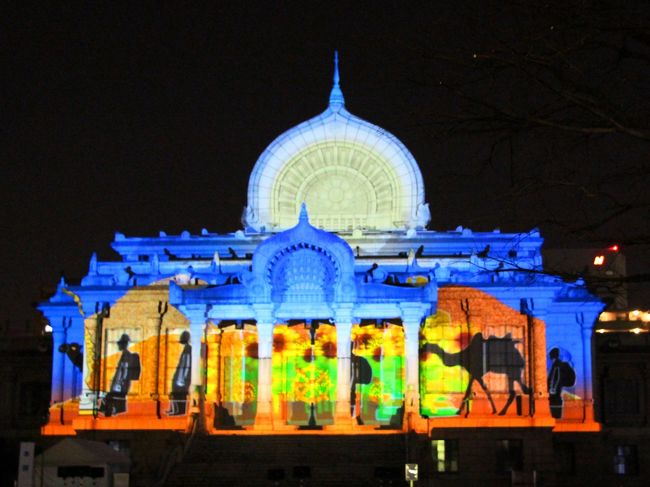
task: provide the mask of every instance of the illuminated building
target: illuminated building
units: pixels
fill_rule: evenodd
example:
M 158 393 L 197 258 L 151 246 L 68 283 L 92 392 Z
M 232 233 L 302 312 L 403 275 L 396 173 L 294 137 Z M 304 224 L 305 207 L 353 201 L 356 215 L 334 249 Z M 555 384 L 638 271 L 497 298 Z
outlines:
M 477 232 L 460 227 L 453 231 L 427 230 L 432 211 L 426 203 L 422 175 L 411 153 L 394 135 L 347 112 L 336 66 L 328 107 L 319 115 L 283 133 L 261 154 L 251 173 L 242 230 L 227 234 L 210 233 L 130 237 L 117 233 L 112 245 L 121 260 L 104 262 L 92 256 L 87 274 L 77 286 L 62 281 L 54 297 L 38 306 L 53 326 L 54 351 L 50 419 L 44 434 L 72 434 L 94 430 L 186 430 L 194 418 L 211 435 L 230 429 L 268 433 L 370 431 L 379 428 L 428 434 L 448 428 L 544 428 L 556 431 L 596 431 L 599 427 L 593 418 L 591 336 L 602 303 L 579 283 L 565 283 L 542 272 L 541 237 L 537 229 L 523 233 Z

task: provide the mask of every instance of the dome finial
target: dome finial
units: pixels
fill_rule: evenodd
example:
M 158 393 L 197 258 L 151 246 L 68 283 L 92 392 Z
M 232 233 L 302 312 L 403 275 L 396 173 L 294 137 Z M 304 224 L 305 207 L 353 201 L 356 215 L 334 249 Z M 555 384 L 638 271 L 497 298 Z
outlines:
M 333 86 L 330 94 L 329 103 L 331 107 L 339 107 L 344 105 L 344 97 L 339 84 L 340 80 L 339 72 L 338 59 L 338 51 L 335 51 L 334 56 L 334 67 Z
M 333 78 L 334 84 L 338 86 L 340 81 L 339 70 L 338 62 L 339 64 L 338 55 L 338 51 L 335 50 L 334 57 L 334 74 Z
M 301 205 L 301 207 L 299 217 L 299 223 L 309 223 L 309 218 L 307 210 L 306 204 L 304 201 Z

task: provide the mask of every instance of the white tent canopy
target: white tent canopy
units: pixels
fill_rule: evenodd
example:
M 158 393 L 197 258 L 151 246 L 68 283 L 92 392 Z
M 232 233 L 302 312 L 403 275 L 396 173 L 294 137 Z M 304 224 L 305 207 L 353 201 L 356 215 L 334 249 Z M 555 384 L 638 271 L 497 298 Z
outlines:
M 113 473 L 129 472 L 130 462 L 128 455 L 115 450 L 108 445 L 102 442 L 72 438 L 66 438 L 56 444 L 39 455 L 35 457 L 34 474 L 34 485 L 40 487 L 62 487 L 69 484 L 71 478 L 66 479 L 58 476 L 59 468 L 76 466 L 83 467 L 97 467 L 105 469 L 103 478 L 94 478 L 94 484 L 90 477 L 75 477 L 76 486 L 89 485 L 111 487 L 113 483 Z

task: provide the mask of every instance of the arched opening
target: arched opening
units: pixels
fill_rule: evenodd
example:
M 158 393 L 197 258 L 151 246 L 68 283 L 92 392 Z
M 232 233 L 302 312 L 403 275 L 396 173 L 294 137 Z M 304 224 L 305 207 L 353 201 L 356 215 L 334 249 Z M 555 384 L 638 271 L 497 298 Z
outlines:
M 274 416 L 289 425 L 306 426 L 321 426 L 333 423 L 336 397 L 337 361 L 336 331 L 333 325 L 302 320 L 293 320 L 286 324 L 277 325 L 274 329 L 272 365 L 273 371 L 273 404 Z
M 214 426 L 221 429 L 250 425 L 254 423 L 257 407 L 258 373 L 258 340 L 256 327 L 250 324 L 233 324 L 220 328 L 214 326 L 210 327 L 206 335 L 206 398 L 214 404 Z
M 357 325 L 353 326 L 351 335 L 353 344 L 352 351 L 353 375 L 351 405 L 354 415 L 360 423 L 368 425 L 390 426 L 401 427 L 403 414 L 405 386 L 404 333 L 402 326 L 380 322 L 378 327 L 373 324 L 365 326 Z

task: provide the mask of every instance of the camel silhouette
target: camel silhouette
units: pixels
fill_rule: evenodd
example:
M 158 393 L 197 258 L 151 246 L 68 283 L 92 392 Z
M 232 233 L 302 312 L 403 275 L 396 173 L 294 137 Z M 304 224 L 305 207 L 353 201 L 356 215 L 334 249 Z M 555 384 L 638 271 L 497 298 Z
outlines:
M 500 337 L 489 336 L 486 340 L 481 333 L 476 333 L 472 338 L 468 346 L 457 353 L 449 353 L 436 344 L 425 344 L 425 351 L 436 354 L 446 367 L 460 366 L 467 370 L 470 376 L 466 391 L 457 414 L 461 414 L 462 410 L 467 407 L 473 382 L 477 381 L 486 394 L 492 408 L 492 412 L 496 414 L 496 407 L 483 378 L 488 372 L 507 375 L 509 395 L 507 401 L 498 415 L 504 415 L 515 398 L 514 382 L 519 383 L 521 390 L 526 394 L 530 394 L 531 390 L 521 379 L 525 364 L 524 358 L 515 345 L 520 340 L 513 340 L 510 334 Z M 466 412 L 469 414 L 469 407 Z

